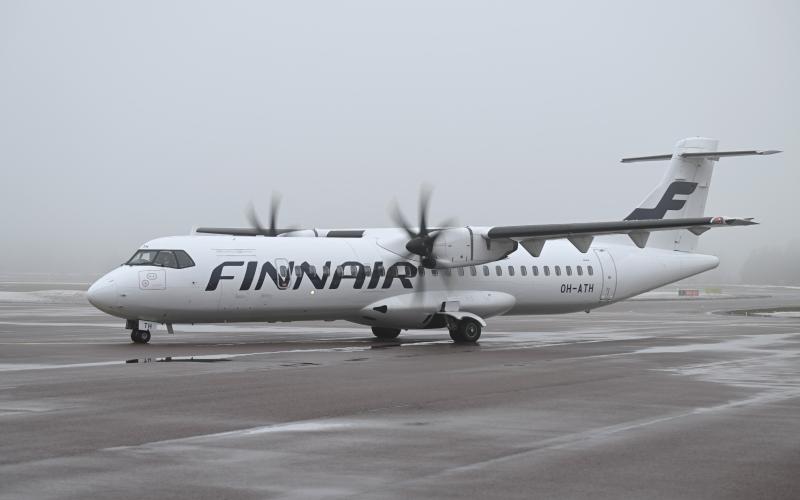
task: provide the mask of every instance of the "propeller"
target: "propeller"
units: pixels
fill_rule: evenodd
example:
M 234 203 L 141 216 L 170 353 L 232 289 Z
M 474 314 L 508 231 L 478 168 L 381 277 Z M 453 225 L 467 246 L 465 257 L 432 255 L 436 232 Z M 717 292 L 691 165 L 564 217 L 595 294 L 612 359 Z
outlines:
M 252 202 L 249 203 L 246 212 L 247 218 L 252 227 L 256 230 L 259 235 L 271 237 L 277 236 L 286 230 L 277 229 L 276 223 L 279 210 L 281 197 L 279 193 L 273 191 L 270 207 L 269 227 L 265 228 L 259 218 Z
M 427 214 L 431 196 L 432 190 L 429 186 L 423 185 L 420 190 L 419 205 L 419 225 L 417 229 L 412 228 L 403 215 L 396 201 L 395 201 L 391 215 L 397 225 L 403 228 L 410 238 L 404 247 L 411 253 L 419 256 L 422 266 L 429 269 L 436 269 L 436 257 L 434 252 L 434 248 L 436 241 L 443 233 L 443 229 L 449 227 L 454 223 L 451 218 L 441 224 L 439 228 L 432 229 L 427 226 Z

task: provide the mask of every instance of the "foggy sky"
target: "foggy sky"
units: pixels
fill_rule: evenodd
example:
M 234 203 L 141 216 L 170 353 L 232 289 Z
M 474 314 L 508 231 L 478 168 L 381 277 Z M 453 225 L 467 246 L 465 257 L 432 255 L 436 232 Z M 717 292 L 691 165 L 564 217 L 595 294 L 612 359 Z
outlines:
M 266 220 L 272 190 L 283 193 L 281 224 L 309 227 L 390 226 L 386 206 L 396 196 L 412 218 L 421 181 L 435 185 L 432 220 L 456 216 L 463 225 L 502 225 L 623 219 L 662 176 L 666 163 L 619 164 L 622 156 L 670 153 L 677 139 L 697 135 L 719 138 L 721 149 L 774 148 L 786 151 L 773 157 L 725 159 L 718 163 L 708 201 L 707 214 L 756 217 L 762 226 L 711 231 L 702 236 L 699 250 L 720 255 L 724 262 L 711 278 L 735 279 L 742 263 L 759 247 L 785 249 L 798 238 L 798 161 L 800 157 L 800 4 L 794 1 L 750 2 L 352 2 L 38 2 L 1 0 L 0 5 L 0 210 L 3 218 L 0 274 L 35 273 L 96 277 L 128 258 L 141 243 L 161 235 L 188 234 L 193 226 L 245 226 L 244 207 L 252 199 Z

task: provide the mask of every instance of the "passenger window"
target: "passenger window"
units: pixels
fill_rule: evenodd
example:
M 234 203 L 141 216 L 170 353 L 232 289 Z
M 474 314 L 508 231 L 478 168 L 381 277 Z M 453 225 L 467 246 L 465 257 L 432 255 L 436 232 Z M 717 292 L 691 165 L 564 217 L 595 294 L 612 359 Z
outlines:
M 310 265 L 309 268 L 309 272 L 313 275 L 317 275 L 316 267 L 314 265 Z
M 295 273 L 297 277 L 301 277 L 303 273 L 303 270 L 301 266 L 296 266 L 294 269 Z
M 490 271 L 488 266 L 483 266 L 483 272 L 484 276 L 488 276 L 490 275 Z
M 540 275 L 539 274 L 538 266 L 532 266 L 533 275 L 536 276 Z
M 515 275 L 515 271 L 514 267 L 509 265 L 508 268 L 508 270 L 509 276 L 513 276 Z
M 436 276 L 440 275 L 439 274 L 438 270 L 436 269 L 432 269 L 431 271 L 431 275 Z
M 372 272 L 371 266 L 367 265 L 364 266 L 365 276 L 367 277 L 371 276 Z
M 475 266 L 470 266 L 470 273 L 473 277 L 477 275 L 477 271 Z
M 353 277 L 354 277 L 358 276 L 359 268 L 359 266 L 355 265 L 351 265 L 350 268 L 350 272 L 351 272 L 350 276 Z
M 566 272 L 567 276 L 572 276 L 572 271 L 571 266 L 566 266 Z
M 288 277 L 288 270 L 287 266 L 283 265 L 282 264 L 279 268 L 279 273 L 281 277 Z M 336 269 L 341 273 L 341 269 L 340 267 Z
M 498 276 L 502 276 L 502 266 L 498 265 L 496 267 L 496 275 Z
M 579 276 L 582 276 L 583 274 L 582 266 L 578 265 L 576 268 L 578 277 Z
M 458 275 L 463 277 L 465 274 L 464 268 L 460 267 L 458 269 Z
M 520 272 L 522 276 L 527 276 L 527 267 L 523 265 L 520 268 Z
M 591 276 L 593 275 L 593 269 L 591 265 L 588 265 L 587 268 L 588 275 Z
M 425 274 L 425 267 L 423 266 L 419 266 L 418 269 L 418 273 L 420 276 L 424 276 Z
M 550 276 L 550 271 L 549 266 L 543 266 L 544 275 L 546 276 Z
M 556 265 L 555 267 L 554 265 L 555 274 L 556 276 L 560 276 L 561 275 L 561 271 L 560 266 Z
M 177 258 L 178 267 L 182 269 L 183 268 L 193 267 L 195 264 L 189 255 L 185 251 L 181 250 L 175 250 L 175 254 Z
M 168 250 L 160 250 L 158 254 L 153 262 L 153 265 L 164 267 L 174 268 L 178 268 L 177 260 L 173 252 Z

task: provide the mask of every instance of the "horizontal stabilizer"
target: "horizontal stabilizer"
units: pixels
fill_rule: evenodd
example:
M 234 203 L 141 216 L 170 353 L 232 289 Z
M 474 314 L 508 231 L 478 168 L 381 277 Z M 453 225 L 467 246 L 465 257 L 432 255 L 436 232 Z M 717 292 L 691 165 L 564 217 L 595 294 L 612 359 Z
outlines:
M 745 156 L 764 155 L 770 155 L 782 152 L 778 150 L 740 150 L 738 151 L 706 152 L 691 152 L 676 154 L 677 157 L 686 159 L 701 158 L 709 159 L 715 161 L 723 157 Z M 668 160 L 673 158 L 673 154 L 663 154 L 648 156 L 623 158 L 620 162 L 625 163 Z
M 742 150 L 740 151 L 705 152 L 685 153 L 680 154 L 680 158 L 707 158 L 716 161 L 723 157 L 770 155 L 782 152 L 778 150 Z
M 638 157 L 632 157 L 624 158 L 620 161 L 623 163 L 644 162 L 647 161 L 659 161 L 668 160 L 672 158 L 673 154 L 663 154 L 661 155 L 644 156 Z

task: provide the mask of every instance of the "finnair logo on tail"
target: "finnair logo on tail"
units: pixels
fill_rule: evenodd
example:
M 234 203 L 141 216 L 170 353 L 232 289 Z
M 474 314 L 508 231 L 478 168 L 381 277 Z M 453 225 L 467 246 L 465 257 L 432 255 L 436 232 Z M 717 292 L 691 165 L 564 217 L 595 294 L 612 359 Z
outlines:
M 687 200 L 677 200 L 673 198 L 677 195 L 691 195 L 697 187 L 697 183 L 684 181 L 674 181 L 669 186 L 664 193 L 657 205 L 653 208 L 637 208 L 624 220 L 644 220 L 663 219 L 667 211 L 681 210 L 684 206 Z

